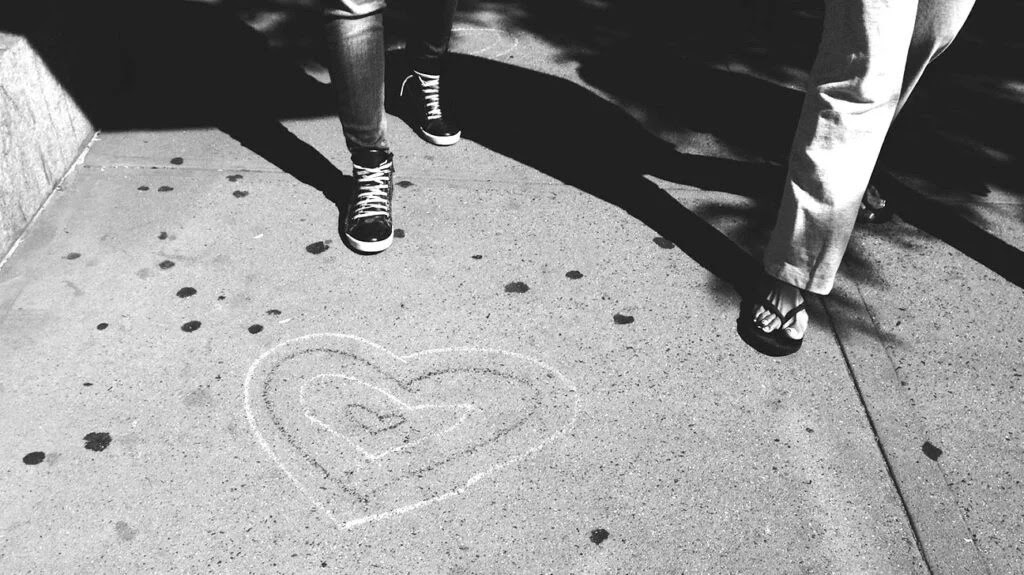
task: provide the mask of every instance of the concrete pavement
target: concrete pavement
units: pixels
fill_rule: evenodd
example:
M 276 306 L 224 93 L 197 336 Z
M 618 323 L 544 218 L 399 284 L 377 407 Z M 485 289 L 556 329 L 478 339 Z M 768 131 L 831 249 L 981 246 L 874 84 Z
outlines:
M 676 144 L 650 171 L 630 150 L 659 150 L 649 117 L 637 121 L 596 94 L 551 44 L 486 12 L 459 27 L 455 45 L 464 69 L 536 87 L 566 109 L 566 131 L 551 136 L 511 133 L 528 115 L 502 123 L 470 103 L 464 141 L 452 148 L 431 148 L 394 117 L 389 132 L 396 155 L 396 219 L 402 233 L 388 252 L 367 258 L 348 251 L 337 236 L 338 209 L 293 167 L 255 152 L 259 145 L 212 128 L 103 132 L 0 270 L 0 429 L 7 438 L 0 454 L 0 568 L 3 572 L 674 573 L 1011 573 L 1023 570 L 1021 387 L 1024 304 L 1020 287 L 938 238 L 901 221 L 858 232 L 835 296 L 813 303 L 811 332 L 799 355 L 771 360 L 746 347 L 734 332 L 739 298 L 730 283 L 744 262 L 715 260 L 759 249 L 770 219 L 762 189 L 707 171 L 698 187 L 668 167 L 694 153 L 741 160 L 743 155 L 707 134 L 669 129 L 657 135 Z M 976 225 L 1018 249 L 1024 247 L 1020 195 L 1005 193 L 978 200 Z M 286 119 L 285 128 L 344 172 L 349 170 L 336 118 Z

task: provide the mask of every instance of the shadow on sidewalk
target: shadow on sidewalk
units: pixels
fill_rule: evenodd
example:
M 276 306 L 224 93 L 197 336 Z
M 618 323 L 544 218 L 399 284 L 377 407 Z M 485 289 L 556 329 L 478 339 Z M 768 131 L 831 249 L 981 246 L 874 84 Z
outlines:
M 464 130 L 463 137 L 619 207 L 680 248 L 703 267 L 742 293 L 757 275 L 761 267 L 746 251 L 644 176 L 650 175 L 676 183 L 751 197 L 760 201 L 773 202 L 770 191 L 780 189 L 782 170 L 770 165 L 678 153 L 671 145 L 647 132 L 639 123 L 621 109 L 578 84 L 553 76 L 483 58 L 454 54 L 448 60 L 458 100 L 457 112 Z M 389 69 L 401 69 L 400 54 L 390 52 Z M 388 112 L 399 113 L 398 105 L 391 100 Z
M 642 31 L 635 10 L 593 11 L 582 2 L 525 2 L 520 24 L 554 36 L 579 63 L 582 78 L 617 99 L 614 104 L 567 80 L 490 60 L 454 54 L 451 59 L 467 138 L 626 210 L 742 294 L 760 268 L 755 258 L 643 176 L 650 175 L 677 183 L 751 197 L 758 202 L 764 221 L 746 223 L 736 241 L 755 250 L 762 244 L 784 175 L 780 166 L 786 155 L 801 97 L 799 93 L 753 75 L 727 71 L 717 64 L 751 52 L 747 30 L 728 36 L 742 48 L 731 52 L 725 41 L 701 43 L 699 20 L 686 20 L 693 36 L 667 46 L 667 18 Z M 344 203 L 350 181 L 326 157 L 288 131 L 279 119 L 335 115 L 330 88 L 310 76 L 232 12 L 217 5 L 171 0 L 41 0 L 0 6 L 0 29 L 24 35 L 96 126 L 104 131 L 216 127 L 336 203 Z M 1023 253 L 952 211 L 908 191 L 894 198 L 906 218 L 1022 287 Z M 649 131 L 654 123 L 676 132 L 713 134 L 741 159 L 721 158 L 714 147 L 699 155 L 682 154 Z M 761 69 L 761 76 L 797 78 L 809 50 L 774 47 L 778 60 L 749 56 L 742 69 Z M 849 268 L 858 280 L 873 280 L 868 260 L 851 252 Z M 293 18 L 316 22 L 315 5 L 305 2 L 288 8 Z M 794 10 L 802 38 L 813 36 L 807 15 Z M 643 125 L 623 110 L 625 105 L 649 113 Z M 720 25 L 735 18 L 735 12 L 710 10 Z M 609 21 L 609 15 L 625 13 L 635 17 Z M 297 33 L 286 26 L 275 28 L 275 34 Z M 389 66 L 396 70 L 395 53 L 389 54 Z M 592 24 L 607 33 L 594 34 Z M 531 9 L 543 18 L 529 18 Z
M 522 0 L 510 15 L 511 25 L 537 36 L 556 47 L 559 57 L 578 63 L 581 78 L 625 107 L 642 111 L 644 125 L 663 134 L 710 135 L 733 155 L 783 164 L 798 113 L 790 98 L 764 89 L 764 85 L 790 86 L 797 102 L 819 40 L 823 7 L 820 0 L 788 0 L 766 4 L 750 0 L 725 0 L 719 3 L 668 3 L 655 0 L 561 0 Z M 1024 14 L 1024 2 L 1004 3 L 979 3 L 956 43 L 932 65 L 892 131 L 884 149 L 884 165 L 906 182 L 891 186 L 892 199 L 901 219 L 947 243 L 1017 286 L 1024 287 L 1024 252 L 988 232 L 983 198 L 992 186 L 1024 199 L 1024 173 L 1018 167 L 1024 160 L 1024 142 L 1018 136 L 1024 128 L 1024 97 L 1019 89 L 1024 79 L 1024 48 L 1015 25 Z M 870 256 L 850 247 L 842 273 L 864 283 L 879 283 Z M 498 3 L 488 0 L 464 0 L 479 10 L 497 10 Z M 1024 222 L 1024 205 L 1006 207 Z M 874 233 L 868 226 L 858 233 Z

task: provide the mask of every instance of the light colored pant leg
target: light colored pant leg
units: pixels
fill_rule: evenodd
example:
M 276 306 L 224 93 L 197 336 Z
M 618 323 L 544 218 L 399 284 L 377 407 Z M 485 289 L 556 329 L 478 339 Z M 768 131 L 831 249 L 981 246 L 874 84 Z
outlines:
M 914 32 L 909 50 L 905 72 L 901 97 L 897 107 L 897 115 L 901 111 L 910 95 L 920 80 L 926 68 L 950 46 L 963 27 L 975 3 L 975 0 L 919 0 Z
M 789 173 L 775 227 L 765 254 L 765 269 L 768 274 L 802 289 L 821 294 L 829 293 L 852 231 L 860 201 L 900 98 L 905 62 L 913 33 L 917 9 L 916 0 L 827 0 L 822 39 L 812 71 L 789 161 Z
M 776 224 L 765 254 L 765 272 L 796 287 L 818 294 L 829 294 L 852 232 L 860 202 L 892 119 L 905 103 L 928 65 L 948 47 L 964 24 L 975 0 L 828 0 L 821 46 L 814 66 L 790 157 L 789 175 Z

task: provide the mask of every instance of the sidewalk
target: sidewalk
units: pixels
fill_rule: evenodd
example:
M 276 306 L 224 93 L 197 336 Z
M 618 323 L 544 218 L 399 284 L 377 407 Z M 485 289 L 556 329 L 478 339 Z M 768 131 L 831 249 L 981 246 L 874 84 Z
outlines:
M 0 431 L 7 439 L 0 450 L 0 572 L 654 573 L 1010 573 L 1024 571 L 1024 419 L 1020 415 L 1024 305 L 1021 288 L 944 241 L 900 220 L 857 232 L 835 296 L 813 302 L 811 330 L 801 352 L 789 358 L 769 359 L 746 347 L 734 332 L 739 300 L 732 286 L 771 225 L 762 184 L 742 153 L 699 131 L 683 131 L 669 123 L 654 137 L 655 119 L 597 96 L 586 75 L 548 42 L 482 11 L 459 27 L 454 44 L 460 71 L 479 82 L 466 86 L 465 139 L 450 149 L 424 144 L 399 118 L 389 117 L 389 136 L 396 155 L 396 220 L 401 232 L 390 250 L 371 258 L 350 253 L 337 236 L 338 209 L 312 182 L 330 181 L 330 171 L 302 142 L 349 173 L 340 126 L 330 114 L 287 119 L 273 142 L 207 127 L 103 132 L 0 271 Z M 1024 249 L 1021 190 L 999 190 L 973 203 L 968 219 L 1015 250 Z M 547 121 L 560 121 L 548 135 L 530 130 Z M 525 106 L 518 112 L 497 100 L 502 95 Z M 547 107 L 565 112 L 537 119 Z

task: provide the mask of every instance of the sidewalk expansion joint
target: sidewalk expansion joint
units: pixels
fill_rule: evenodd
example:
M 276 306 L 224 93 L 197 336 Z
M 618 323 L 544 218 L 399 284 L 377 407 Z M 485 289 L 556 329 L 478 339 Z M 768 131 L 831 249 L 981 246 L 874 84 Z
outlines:
M 846 319 L 833 312 L 823 297 L 823 306 L 868 423 L 915 540 L 919 552 L 929 573 L 990 573 L 991 569 L 984 556 L 940 465 L 936 462 L 927 462 L 928 466 L 936 465 L 931 473 L 921 473 L 925 469 L 912 469 L 908 462 L 900 463 L 895 460 L 910 453 L 909 445 L 900 446 L 902 435 L 912 436 L 915 443 L 925 437 L 923 424 L 913 408 L 899 396 L 886 395 L 886 389 L 881 386 L 869 390 L 859 371 L 868 371 L 868 382 L 872 381 L 871 362 L 858 361 L 857 355 L 870 352 L 850 345 L 858 339 L 848 331 Z M 872 332 L 865 335 L 867 347 L 880 348 L 884 375 L 875 374 L 875 380 L 899 381 L 895 362 L 889 350 L 883 343 L 882 331 L 857 282 L 852 282 L 855 290 L 853 302 L 867 318 Z M 901 429 L 880 424 L 886 420 L 878 410 L 878 403 L 885 404 L 887 398 L 892 405 L 894 420 L 903 422 Z M 907 487 L 943 494 L 947 497 L 924 501 Z M 901 486 L 900 476 L 918 480 L 920 485 Z M 906 415 L 911 417 L 899 418 L 901 410 Z M 872 395 L 886 396 L 872 399 Z
M 886 468 L 889 479 L 895 490 L 914 537 L 915 543 L 929 574 L 933 574 L 934 572 L 927 553 L 922 543 L 921 535 L 913 515 L 894 472 L 893 465 L 887 453 L 871 412 L 865 400 L 863 392 L 847 348 L 836 328 L 836 320 L 824 297 L 820 298 L 834 336 L 843 357 L 848 373 L 881 456 Z M 872 315 L 872 324 L 877 330 L 877 326 Z M 857 286 L 858 295 L 861 295 L 859 286 Z M 892 358 L 886 354 L 890 362 Z

